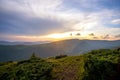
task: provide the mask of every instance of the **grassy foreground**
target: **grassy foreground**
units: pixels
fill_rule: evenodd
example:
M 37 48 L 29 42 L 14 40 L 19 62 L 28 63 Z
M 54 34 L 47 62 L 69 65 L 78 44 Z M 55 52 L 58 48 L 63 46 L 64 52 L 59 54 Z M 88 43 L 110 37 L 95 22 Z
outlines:
M 88 53 L 82 55 L 76 56 L 59 55 L 59 56 L 47 58 L 39 58 L 34 55 L 36 54 L 33 54 L 29 60 L 17 61 L 1 62 L 0 65 L 0 80 L 120 80 L 120 75 L 119 77 L 120 71 L 120 48 L 113 50 L 104 49 L 98 50 L 94 50 Z

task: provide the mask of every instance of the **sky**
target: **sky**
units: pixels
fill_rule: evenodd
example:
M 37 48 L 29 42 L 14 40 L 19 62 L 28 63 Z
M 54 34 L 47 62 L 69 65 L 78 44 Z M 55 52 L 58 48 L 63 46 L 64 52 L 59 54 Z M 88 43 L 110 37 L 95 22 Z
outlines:
M 120 4 L 119 6 L 120 0 L 0 0 L 0 40 L 11 41 L 52 41 L 66 39 L 82 39 L 101 40 L 120 40 Z

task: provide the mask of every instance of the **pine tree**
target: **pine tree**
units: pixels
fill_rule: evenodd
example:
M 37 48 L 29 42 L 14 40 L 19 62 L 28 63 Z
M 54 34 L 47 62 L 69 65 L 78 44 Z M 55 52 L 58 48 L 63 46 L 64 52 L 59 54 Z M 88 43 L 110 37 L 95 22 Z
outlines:
M 38 58 L 35 53 L 36 52 L 33 52 L 30 58 L 31 59 L 33 60 L 38 59 Z

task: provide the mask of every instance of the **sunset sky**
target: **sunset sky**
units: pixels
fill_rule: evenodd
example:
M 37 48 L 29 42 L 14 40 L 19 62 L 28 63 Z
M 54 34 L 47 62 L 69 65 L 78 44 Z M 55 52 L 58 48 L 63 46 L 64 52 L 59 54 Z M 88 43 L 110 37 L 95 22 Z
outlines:
M 0 40 L 13 41 L 52 41 L 66 39 L 72 39 L 76 38 L 81 39 L 86 39 L 105 40 L 120 40 L 120 0 L 0 0 Z

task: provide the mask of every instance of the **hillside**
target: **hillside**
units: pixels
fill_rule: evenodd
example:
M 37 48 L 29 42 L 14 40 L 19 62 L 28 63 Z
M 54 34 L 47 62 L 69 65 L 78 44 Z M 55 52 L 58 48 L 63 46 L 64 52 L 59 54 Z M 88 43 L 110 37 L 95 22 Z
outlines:
M 106 49 L 94 50 L 88 53 L 77 56 L 73 56 L 59 55 L 54 57 L 44 58 L 40 58 L 35 55 L 35 53 L 29 58 L 31 59 L 20 61 L 2 62 L 0 64 L 0 80 L 120 80 L 120 75 L 119 77 L 120 71 L 120 48 L 113 50 Z
M 118 41 L 110 41 L 94 40 L 83 40 L 73 39 L 69 39 L 71 40 L 66 40 L 54 42 L 44 44 L 28 45 L 0 45 L 0 61 L 13 61 L 27 59 L 30 57 L 33 52 L 35 52 L 37 56 L 39 56 L 43 58 L 43 57 L 47 57 L 54 56 L 61 54 L 74 55 L 82 54 L 88 52 L 92 50 L 101 49 L 111 49 L 120 47 L 120 43 L 119 39 Z
M 4 41 L 0 41 L 0 45 L 32 45 L 39 44 L 50 43 L 48 41 L 44 41 L 32 42 L 16 42 Z

